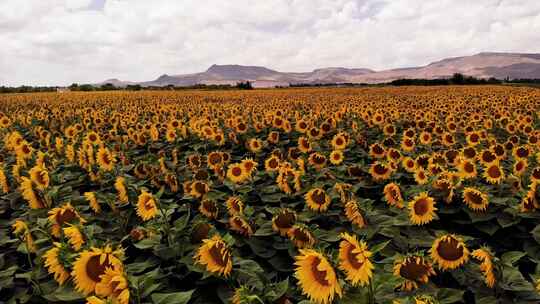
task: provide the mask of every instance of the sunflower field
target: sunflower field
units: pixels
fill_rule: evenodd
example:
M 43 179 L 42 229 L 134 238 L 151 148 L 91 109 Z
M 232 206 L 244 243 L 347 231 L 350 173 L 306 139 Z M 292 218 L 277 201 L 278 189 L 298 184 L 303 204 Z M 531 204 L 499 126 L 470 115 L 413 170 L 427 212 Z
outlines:
M 540 303 L 540 89 L 502 86 L 448 86 L 442 87 L 275 89 L 244 91 L 167 91 L 9 94 L 0 96 L 0 303 L 84 303 L 95 304 L 162 303 L 189 304 L 214 303 L 342 304 L 363 303 L 419 304 L 436 303 Z

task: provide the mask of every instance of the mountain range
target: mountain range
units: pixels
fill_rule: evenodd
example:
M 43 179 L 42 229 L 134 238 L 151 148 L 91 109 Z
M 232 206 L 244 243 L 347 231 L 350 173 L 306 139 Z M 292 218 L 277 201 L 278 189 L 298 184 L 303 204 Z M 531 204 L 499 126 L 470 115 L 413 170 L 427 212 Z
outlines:
M 212 65 L 204 72 L 188 74 L 169 75 L 165 74 L 152 81 L 138 82 L 123 81 L 116 79 L 109 79 L 95 85 L 110 83 L 118 87 L 138 84 L 142 86 L 190 86 L 198 84 L 229 84 L 233 85 L 241 81 L 251 81 L 254 87 L 264 87 L 287 86 L 291 84 L 365 83 L 383 83 L 398 79 L 404 79 L 421 78 L 425 79 L 450 78 L 454 73 L 458 73 L 479 78 L 487 78 L 494 77 L 499 79 L 540 78 L 540 54 L 519 53 L 483 52 L 469 56 L 447 58 L 418 67 L 401 68 L 377 71 L 365 68 L 355 68 L 333 67 L 316 69 L 310 72 L 281 72 L 264 67 L 258 66 L 228 65 Z

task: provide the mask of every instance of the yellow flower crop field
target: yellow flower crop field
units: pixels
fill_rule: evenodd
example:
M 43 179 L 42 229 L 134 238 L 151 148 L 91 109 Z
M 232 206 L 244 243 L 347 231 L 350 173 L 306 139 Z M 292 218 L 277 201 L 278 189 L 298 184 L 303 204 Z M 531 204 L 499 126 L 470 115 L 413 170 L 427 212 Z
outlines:
M 444 86 L 438 87 L 397 87 L 333 88 L 202 91 L 139 91 L 0 94 L 0 303 L 157 303 L 193 304 L 212 303 L 320 303 L 389 303 L 393 304 L 462 303 L 540 303 L 540 89 L 503 86 Z

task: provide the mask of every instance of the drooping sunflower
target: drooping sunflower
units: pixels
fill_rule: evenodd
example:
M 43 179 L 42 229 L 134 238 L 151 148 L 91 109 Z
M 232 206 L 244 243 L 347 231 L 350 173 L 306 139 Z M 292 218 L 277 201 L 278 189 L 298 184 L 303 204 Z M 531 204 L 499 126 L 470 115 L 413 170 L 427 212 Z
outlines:
M 364 228 L 367 224 L 364 218 L 356 200 L 350 200 L 345 204 L 344 211 L 345 209 L 345 214 L 348 220 L 359 228 Z
M 218 212 L 219 210 L 215 201 L 206 199 L 202 200 L 201 201 L 199 207 L 199 212 L 205 216 L 210 219 L 214 219 L 217 218 Z
M 322 154 L 316 152 L 309 154 L 309 158 L 308 160 L 310 165 L 317 169 L 320 169 L 325 167 L 327 162 L 327 157 Z
M 340 264 L 339 268 L 346 273 L 346 279 L 351 282 L 353 286 L 363 286 L 367 284 L 372 276 L 372 272 L 374 267 L 370 260 L 372 253 L 369 251 L 366 243 L 362 241 L 357 240 L 356 236 L 345 233 L 341 233 L 342 241 L 340 242 L 339 257 Z
M 105 171 L 112 171 L 116 162 L 116 159 L 113 153 L 109 151 L 110 150 L 105 147 L 100 147 L 97 154 L 97 162 L 101 169 Z
M 34 253 L 37 249 L 33 240 L 33 238 L 30 230 L 28 226 L 23 220 L 17 219 L 12 225 L 13 233 L 16 235 L 22 235 L 22 240 L 27 243 L 26 244 L 26 249 L 30 252 Z
M 481 248 L 473 251 L 471 255 L 473 257 L 477 260 L 481 262 L 480 266 L 480 270 L 481 270 L 484 276 L 484 281 L 488 287 L 493 288 L 495 284 L 496 279 L 494 271 L 493 263 L 492 262 L 493 258 L 493 254 L 491 252 L 488 248 Z
M 191 188 L 190 195 L 196 198 L 202 198 L 208 193 L 210 189 L 207 183 L 203 182 L 204 181 L 197 180 L 191 184 Z
M 469 251 L 466 247 L 464 242 L 458 237 L 452 234 L 448 234 L 440 237 L 435 240 L 430 250 L 431 257 L 437 264 L 440 269 L 445 270 L 451 270 L 459 267 L 468 261 L 469 257 Z
M 323 212 L 327 210 L 331 202 L 330 196 L 326 193 L 324 189 L 320 188 L 313 188 L 306 193 L 304 197 L 306 202 L 307 206 L 314 211 Z
M 94 192 L 86 192 L 85 191 L 84 196 L 88 202 L 92 210 L 97 214 L 98 214 L 101 212 L 101 208 L 99 203 Z
M 72 247 L 74 251 L 79 251 L 84 244 L 85 243 L 85 239 L 83 235 L 77 227 L 73 225 L 70 225 L 70 226 L 63 228 L 64 235 L 68 238 L 68 241 Z
M 372 164 L 371 165 L 369 171 L 372 177 L 375 181 L 381 181 L 390 178 L 392 171 L 390 167 L 383 163 L 378 161 L 377 161 Z
M 494 163 L 489 165 L 484 169 L 484 171 L 483 175 L 487 182 L 491 183 L 492 184 L 499 184 L 504 180 L 505 176 L 504 172 L 498 163 Z
M 76 223 L 78 220 L 81 224 L 86 222 L 79 214 L 74 207 L 70 203 L 66 203 L 66 204 L 60 207 L 56 207 L 52 209 L 48 212 L 48 220 L 51 224 L 51 234 L 56 237 L 60 237 L 61 228 L 64 224 L 71 223 Z
M 73 270 L 71 274 L 74 280 L 76 290 L 86 295 L 96 291 L 96 285 L 101 282 L 101 277 L 105 272 L 107 268 L 120 269 L 124 267 L 120 259 L 123 255 L 123 251 L 120 249 L 114 250 L 108 245 L 104 248 L 92 248 L 89 250 L 85 250 L 81 252 L 76 260 L 73 264 Z
M 138 216 L 142 218 L 143 221 L 147 221 L 157 216 L 158 209 L 156 200 L 153 195 L 143 190 L 139 196 L 138 195 L 137 209 L 136 211 Z
M 234 215 L 229 218 L 229 225 L 231 230 L 246 237 L 250 237 L 253 233 L 253 229 L 249 223 L 245 218 L 240 215 Z
M 101 281 L 96 284 L 95 290 L 97 295 L 101 297 L 105 297 L 110 300 L 114 303 L 121 304 L 128 304 L 129 300 L 130 294 L 128 286 L 128 280 L 124 274 L 123 269 L 119 268 L 107 268 L 101 276 Z
M 203 244 L 197 249 L 197 252 L 194 257 L 196 263 L 199 264 L 204 265 L 207 271 L 217 274 L 221 276 L 228 277 L 232 270 L 232 254 L 227 244 L 218 235 L 214 235 L 211 239 L 207 239 L 203 240 Z
M 395 261 L 393 269 L 394 271 L 394 276 L 404 279 L 405 281 L 400 284 L 399 287 L 402 290 L 406 291 L 410 291 L 418 288 L 420 284 L 425 284 L 429 281 L 429 277 L 436 274 L 431 265 L 423 256 L 410 256 L 403 259 L 399 259 Z
M 488 196 L 487 194 L 477 189 L 470 187 L 466 187 L 463 191 L 463 200 L 467 205 L 469 208 L 475 211 L 485 211 L 487 208 L 489 203 Z
M 241 161 L 241 165 L 242 165 L 245 172 L 251 177 L 251 176 L 257 169 L 258 163 L 251 158 L 246 158 Z
M 239 197 L 235 196 L 231 196 L 226 200 L 225 204 L 227 208 L 227 210 L 230 216 L 238 215 L 242 214 L 244 209 L 244 205 L 242 201 Z
M 321 253 L 311 249 L 301 249 L 299 255 L 295 257 L 296 263 L 295 276 L 298 280 L 302 293 L 308 297 L 313 302 L 321 304 L 331 304 L 336 296 L 341 297 L 342 293 L 338 279 L 333 267 Z
M 428 196 L 427 192 L 423 192 L 416 196 L 415 196 L 413 200 L 409 202 L 408 209 L 409 207 L 409 217 L 411 222 L 415 225 L 422 225 L 426 224 L 430 222 L 435 218 L 436 214 L 435 211 L 438 209 L 434 206 L 435 202 L 432 197 Z
M 287 236 L 288 231 L 292 228 L 296 221 L 297 216 L 295 212 L 289 209 L 281 209 L 272 219 L 272 226 L 273 230 L 277 232 L 282 236 Z
M 128 203 L 129 200 L 126 185 L 125 178 L 123 177 L 117 177 L 115 181 L 115 182 L 114 186 L 117 192 L 118 196 L 118 200 L 123 203 Z
M 66 269 L 61 259 L 62 249 L 62 244 L 55 242 L 52 248 L 46 251 L 43 256 L 44 264 L 48 271 L 48 273 L 53 275 L 55 280 L 59 285 L 63 285 L 68 278 L 69 280 L 70 274 Z
M 395 183 L 389 183 L 384 187 L 383 191 L 384 195 L 384 198 L 389 205 L 394 206 L 400 209 L 404 207 L 404 199 L 403 199 L 399 185 Z
M 237 164 L 232 164 L 228 166 L 227 174 L 227 178 L 229 178 L 232 182 L 237 184 L 242 183 L 249 178 L 249 174 L 240 163 L 235 163 Z
M 45 190 L 49 185 L 50 180 L 48 172 L 44 166 L 37 165 L 32 168 L 29 170 L 31 181 L 35 184 L 37 189 L 41 190 Z
M 309 248 L 314 245 L 316 241 L 314 237 L 307 227 L 302 225 L 296 224 L 288 230 L 287 234 L 288 238 L 292 241 L 297 248 Z
M 33 188 L 32 182 L 29 178 L 25 177 L 21 177 L 22 181 L 20 185 L 20 192 L 22 193 L 22 197 L 28 202 L 31 209 L 38 209 L 46 207 L 43 201 L 36 192 Z

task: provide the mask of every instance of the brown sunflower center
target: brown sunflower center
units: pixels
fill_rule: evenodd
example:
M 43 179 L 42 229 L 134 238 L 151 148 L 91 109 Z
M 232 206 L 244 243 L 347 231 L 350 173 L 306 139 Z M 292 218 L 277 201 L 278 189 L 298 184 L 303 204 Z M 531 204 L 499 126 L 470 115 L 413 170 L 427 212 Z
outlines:
M 229 255 L 229 254 L 225 246 L 225 245 L 220 242 L 214 244 L 209 250 L 209 252 L 214 262 L 220 266 L 221 267 L 226 267 Z
M 311 197 L 314 202 L 319 205 L 322 205 L 326 203 L 326 194 L 321 190 L 317 190 L 312 193 Z
M 386 174 L 388 170 L 384 165 L 380 164 L 376 164 L 374 167 L 374 172 L 379 175 L 382 175 Z
M 319 270 L 318 267 L 321 261 L 320 257 L 315 257 L 311 264 L 311 271 L 316 282 L 324 286 L 328 286 L 330 285 L 327 279 L 326 280 L 327 271 L 323 270 L 324 271 Z
M 488 170 L 488 175 L 492 178 L 499 178 L 501 175 L 500 169 L 496 166 L 490 166 Z
M 88 276 L 92 281 L 96 282 L 100 282 L 100 276 L 105 273 L 106 268 L 112 266 L 107 255 L 103 263 L 100 263 L 100 256 L 98 253 L 97 255 L 93 255 L 88 261 L 86 265 L 86 272 Z
M 459 242 L 456 239 L 452 238 L 447 238 L 449 239 L 442 240 L 437 247 L 437 252 L 441 258 L 442 257 L 445 260 L 450 261 L 454 261 L 458 260 L 463 257 L 464 252 L 463 247 L 459 246 Z
M 232 171 L 232 175 L 234 176 L 238 176 L 237 177 L 242 175 L 242 169 L 239 167 L 233 167 Z
M 469 173 L 473 173 L 475 168 L 473 164 L 469 162 L 466 162 L 463 167 L 464 167 L 465 172 Z
M 201 223 L 197 225 L 196 225 L 191 234 L 191 243 L 196 244 L 196 243 L 200 243 L 203 239 L 207 238 L 209 232 L 211 227 L 209 224 L 205 223 Z
M 481 205 L 483 204 L 483 200 L 481 195 L 475 192 L 468 192 L 465 194 L 468 202 L 469 202 L 476 205 Z
M 292 227 L 295 221 L 295 217 L 293 213 L 291 212 L 286 212 L 279 214 L 276 218 L 274 222 L 277 227 L 283 229 L 287 229 Z
M 56 220 L 58 224 L 58 225 L 62 225 L 63 223 L 70 222 L 75 219 L 77 215 L 76 214 L 72 209 L 65 209 L 65 210 L 58 212 L 56 216 Z
M 364 264 L 363 262 L 359 262 L 358 256 L 361 254 L 353 252 L 356 248 L 354 245 L 350 244 L 349 245 L 347 249 L 347 259 L 353 268 L 358 269 L 360 269 L 363 265 Z
M 413 281 L 420 281 L 424 276 L 429 274 L 429 267 L 423 263 L 418 263 L 415 261 L 410 260 L 403 263 L 401 267 L 399 272 L 400 276 L 406 279 Z
M 430 203 L 428 199 L 426 198 L 421 198 L 415 202 L 414 207 L 414 213 L 420 216 L 425 215 L 429 210 Z

